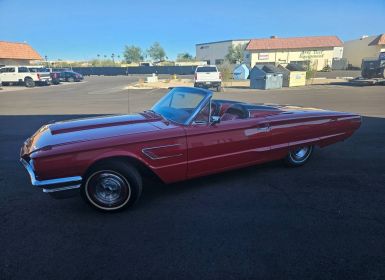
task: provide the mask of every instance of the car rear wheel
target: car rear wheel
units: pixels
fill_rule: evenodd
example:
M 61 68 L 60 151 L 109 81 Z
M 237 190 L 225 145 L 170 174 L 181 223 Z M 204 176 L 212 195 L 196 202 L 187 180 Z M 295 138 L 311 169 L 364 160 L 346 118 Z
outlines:
M 137 201 L 141 194 L 142 188 L 142 180 L 138 171 L 132 166 L 120 161 L 110 161 L 99 165 L 91 170 L 86 177 L 85 183 L 83 184 L 81 189 L 82 197 L 93 207 L 101 211 L 110 212 L 118 211 L 133 205 Z
M 285 159 L 285 163 L 289 166 L 291 167 L 295 167 L 300 166 L 306 163 L 309 159 L 313 151 L 313 146 L 302 146 L 304 147 L 300 147 L 289 152 L 289 153 Z
M 35 86 L 35 82 L 31 79 L 33 78 L 25 78 L 24 83 L 25 81 L 25 86 L 28 87 L 33 87 Z

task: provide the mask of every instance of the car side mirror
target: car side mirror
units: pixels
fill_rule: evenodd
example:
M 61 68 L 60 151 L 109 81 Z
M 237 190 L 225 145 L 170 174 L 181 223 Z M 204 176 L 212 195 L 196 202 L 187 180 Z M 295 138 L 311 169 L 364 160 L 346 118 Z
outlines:
M 211 116 L 210 123 L 212 125 L 220 123 L 220 116 Z

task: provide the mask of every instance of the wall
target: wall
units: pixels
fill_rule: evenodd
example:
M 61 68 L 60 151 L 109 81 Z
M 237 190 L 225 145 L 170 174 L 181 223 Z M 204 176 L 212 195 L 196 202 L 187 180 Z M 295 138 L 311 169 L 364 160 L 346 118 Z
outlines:
M 31 64 L 31 60 L 30 60 L 24 59 L 26 60 L 18 59 L 4 59 L 0 58 L 0 65 L 27 65 Z
M 216 64 L 215 61 L 218 60 L 225 60 L 225 56 L 227 55 L 228 51 L 228 50 L 231 45 L 236 46 L 240 44 L 245 44 L 249 42 L 249 40 L 238 40 L 234 41 L 226 41 L 203 44 L 196 45 L 196 59 L 204 61 L 209 60 L 208 64 Z
M 312 48 L 310 49 L 301 49 L 279 50 L 257 51 L 250 52 L 250 66 L 253 66 L 257 63 L 270 63 L 281 64 L 285 65 L 293 61 L 305 61 L 310 60 L 314 62 L 317 70 L 321 70 L 327 65 L 332 66 L 332 61 L 336 52 L 335 52 L 334 48 L 320 48 L 316 49 Z
M 179 62 L 175 62 L 175 66 L 198 66 L 207 65 L 206 61 L 189 61 L 183 62 L 185 61 L 181 61 Z
M 72 70 L 79 73 L 83 75 L 100 75 L 113 76 L 120 75 L 143 74 L 150 74 L 154 73 L 161 74 L 167 74 L 171 75 L 175 74 L 180 75 L 191 75 L 195 73 L 196 66 L 138 66 L 136 67 L 72 67 Z
M 347 41 L 344 44 L 344 50 L 343 57 L 347 59 L 349 64 L 355 67 L 361 67 L 362 59 L 365 58 L 373 58 L 378 57 L 381 50 L 380 45 L 370 46 L 368 45 L 378 36 L 370 36 L 368 37 L 355 40 Z M 382 47 L 385 48 L 385 46 Z

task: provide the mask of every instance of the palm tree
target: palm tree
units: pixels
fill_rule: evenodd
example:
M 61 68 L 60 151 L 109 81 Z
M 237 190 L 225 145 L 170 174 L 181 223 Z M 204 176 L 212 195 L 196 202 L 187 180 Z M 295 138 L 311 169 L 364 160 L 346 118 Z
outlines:
M 98 64 L 102 63 L 100 61 L 100 54 L 97 54 L 97 64 Z
M 111 58 L 112 58 L 112 62 L 115 63 L 114 60 L 115 55 L 116 54 L 112 53 Z

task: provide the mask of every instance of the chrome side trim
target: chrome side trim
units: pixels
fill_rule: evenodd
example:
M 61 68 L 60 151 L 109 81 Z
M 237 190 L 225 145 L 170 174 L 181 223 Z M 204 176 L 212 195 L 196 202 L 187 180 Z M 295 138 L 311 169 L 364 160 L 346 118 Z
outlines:
M 184 155 L 182 153 L 178 154 L 165 156 L 159 157 L 151 153 L 151 150 L 162 148 L 178 146 L 181 146 L 181 144 L 171 144 L 169 145 L 157 146 L 153 147 L 145 148 L 142 149 L 142 153 L 148 157 L 153 160 L 157 160 L 169 158 L 180 156 Z
M 52 189 L 47 189 L 43 188 L 43 192 L 46 193 L 50 193 L 69 190 L 80 188 L 81 185 L 79 184 L 77 185 L 70 186 L 64 187 L 63 187 Z
M 245 136 L 250 136 L 254 135 L 258 133 L 268 132 L 270 131 L 270 127 L 268 126 L 264 127 L 259 127 L 248 129 L 244 130 Z
M 347 117 L 340 117 L 336 120 L 340 121 L 344 120 L 357 119 L 361 119 L 361 116 L 351 116 Z
M 45 180 L 37 180 L 34 172 L 31 166 L 28 162 L 23 159 L 20 159 L 21 162 L 26 169 L 29 174 L 31 181 L 32 185 L 38 187 L 51 190 L 56 189 L 60 189 L 66 187 L 72 186 L 72 187 L 76 185 L 80 187 L 80 184 L 82 180 L 82 177 L 80 176 L 69 177 L 53 179 Z

